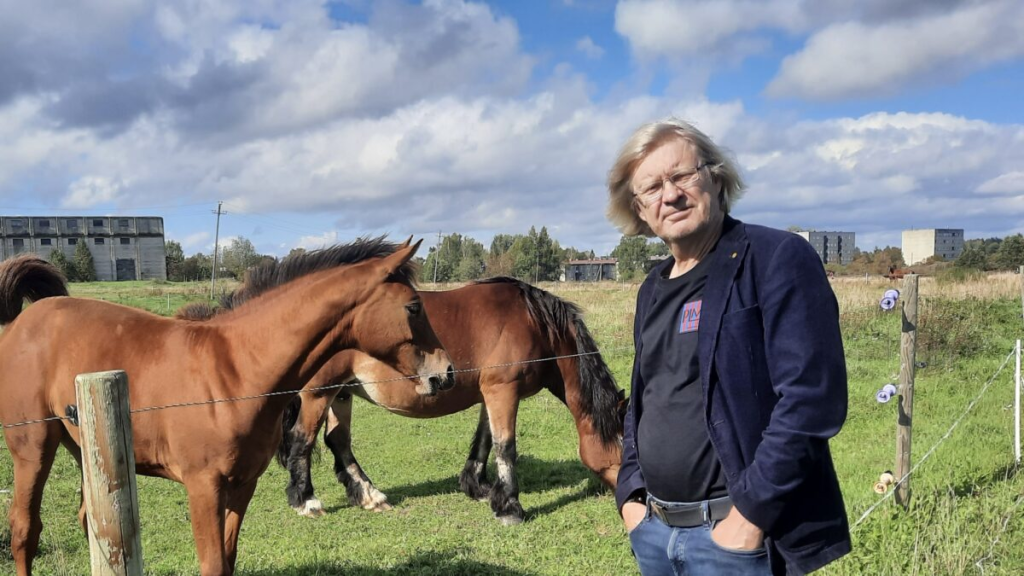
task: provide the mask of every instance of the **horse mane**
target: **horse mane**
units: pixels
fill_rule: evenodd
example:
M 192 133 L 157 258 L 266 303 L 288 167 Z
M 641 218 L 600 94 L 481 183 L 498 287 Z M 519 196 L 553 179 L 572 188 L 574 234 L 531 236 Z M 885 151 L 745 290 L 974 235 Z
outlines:
M 518 288 L 524 298 L 529 316 L 545 334 L 552 344 L 571 336 L 575 341 L 575 349 L 580 356 L 575 357 L 579 376 L 581 409 L 591 420 L 602 442 L 607 446 L 617 443 L 622 432 L 622 415 L 620 405 L 623 395 L 616 385 L 614 377 L 603 359 L 597 346 L 583 320 L 583 312 L 577 305 L 522 281 L 507 277 L 494 277 L 473 282 L 476 284 L 491 284 L 496 283 L 511 284 Z
M 12 258 L 0 264 L 0 325 L 10 324 L 21 312 L 26 299 L 34 302 L 45 298 L 69 295 L 66 278 L 55 265 L 34 255 L 28 254 Z
M 384 257 L 394 253 L 400 245 L 386 240 L 386 235 L 373 238 L 361 237 L 350 243 L 289 255 L 280 261 L 268 260 L 246 271 L 242 284 L 232 292 L 223 296 L 217 306 L 204 303 L 190 304 L 182 308 L 175 314 L 176 318 L 192 321 L 207 320 L 218 314 L 235 309 L 247 302 L 273 289 L 301 277 L 321 271 L 374 258 Z M 419 265 L 410 260 L 393 273 L 392 277 L 415 287 L 418 279 Z

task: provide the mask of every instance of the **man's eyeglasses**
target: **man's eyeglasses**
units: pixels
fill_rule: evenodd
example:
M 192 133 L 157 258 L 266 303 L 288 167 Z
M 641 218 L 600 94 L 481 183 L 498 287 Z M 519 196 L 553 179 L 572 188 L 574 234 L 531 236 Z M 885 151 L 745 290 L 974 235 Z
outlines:
M 665 187 L 665 182 L 671 182 L 673 186 L 680 190 L 686 189 L 695 185 L 700 181 L 702 169 L 712 166 L 711 162 L 699 165 L 695 170 L 690 170 L 677 172 L 666 178 L 661 178 L 646 185 L 646 187 L 639 191 L 634 193 L 634 196 L 646 207 L 658 202 L 662 197 Z

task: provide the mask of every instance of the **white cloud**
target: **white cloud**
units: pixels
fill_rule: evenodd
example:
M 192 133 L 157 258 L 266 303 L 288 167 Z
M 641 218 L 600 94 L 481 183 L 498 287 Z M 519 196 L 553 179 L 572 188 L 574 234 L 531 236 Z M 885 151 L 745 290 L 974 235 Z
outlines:
M 71 209 L 87 209 L 103 204 L 107 204 L 117 201 L 120 197 L 125 187 L 122 181 L 103 176 L 84 176 L 71 183 L 67 194 L 61 202 L 61 207 Z
M 337 230 L 332 230 L 319 235 L 302 236 L 297 242 L 294 247 L 310 250 L 323 248 L 338 243 L 339 236 Z
M 778 75 L 767 86 L 766 93 L 771 96 L 821 100 L 894 94 L 904 88 L 922 83 L 946 83 L 997 62 L 1024 55 L 1024 4 L 1013 0 L 986 4 L 970 5 L 949 13 L 933 15 L 913 20 L 901 20 L 885 23 L 843 22 L 830 25 L 811 36 L 803 50 L 784 58 Z
M 598 59 L 602 57 L 604 53 L 604 49 L 599 46 L 588 36 L 585 36 L 576 42 L 576 49 L 581 52 L 589 58 L 594 59 Z
M 993 194 L 1024 195 L 1024 172 L 1020 171 L 1012 171 L 1000 175 L 984 182 L 974 190 L 979 193 Z
M 211 234 L 208 232 L 196 232 L 185 236 L 179 241 L 185 251 L 203 246 L 212 246 L 212 243 L 209 242 Z

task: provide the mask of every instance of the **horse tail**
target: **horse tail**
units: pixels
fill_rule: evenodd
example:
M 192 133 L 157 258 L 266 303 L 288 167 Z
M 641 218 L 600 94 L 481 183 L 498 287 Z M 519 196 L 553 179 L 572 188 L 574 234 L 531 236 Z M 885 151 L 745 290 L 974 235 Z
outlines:
M 528 313 L 535 324 L 544 332 L 554 351 L 564 349 L 568 343 L 578 356 L 574 359 L 578 370 L 580 409 L 591 421 L 602 443 L 607 447 L 619 443 L 622 431 L 621 401 L 625 395 L 618 387 L 583 319 L 583 312 L 577 305 L 529 284 L 512 278 L 498 277 L 484 280 L 477 283 L 510 283 L 518 287 L 525 300 Z
M 282 420 L 282 437 L 277 449 L 276 458 L 279 464 L 283 467 L 288 468 L 288 459 L 291 451 L 292 439 L 292 435 L 291 431 L 298 419 L 301 411 L 301 394 L 298 394 L 288 403 L 283 413 Z
M 33 302 L 49 297 L 68 296 L 67 280 L 57 267 L 51 263 L 34 255 L 22 255 L 0 263 L 0 325 L 8 325 L 20 314 L 26 299 Z

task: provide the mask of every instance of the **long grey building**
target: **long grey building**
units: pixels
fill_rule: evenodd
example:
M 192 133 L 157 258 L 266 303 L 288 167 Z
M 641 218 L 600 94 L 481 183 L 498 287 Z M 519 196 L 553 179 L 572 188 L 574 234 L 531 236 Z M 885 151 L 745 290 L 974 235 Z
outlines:
M 801 231 L 796 233 L 809 242 L 818 254 L 824 264 L 832 263 L 842 265 L 846 265 L 852 262 L 855 245 L 855 232 Z
M 909 266 L 926 260 L 934 256 L 938 256 L 944 261 L 952 261 L 959 257 L 964 248 L 964 229 L 917 229 L 915 230 L 903 230 L 902 235 L 902 251 L 905 263 Z
M 94 261 L 97 280 L 101 281 L 128 280 L 166 280 L 166 254 L 163 221 L 161 217 L 109 216 L 0 216 L 0 261 L 23 253 L 33 253 L 47 260 L 53 250 L 60 250 L 71 260 L 79 242 L 86 243 Z

